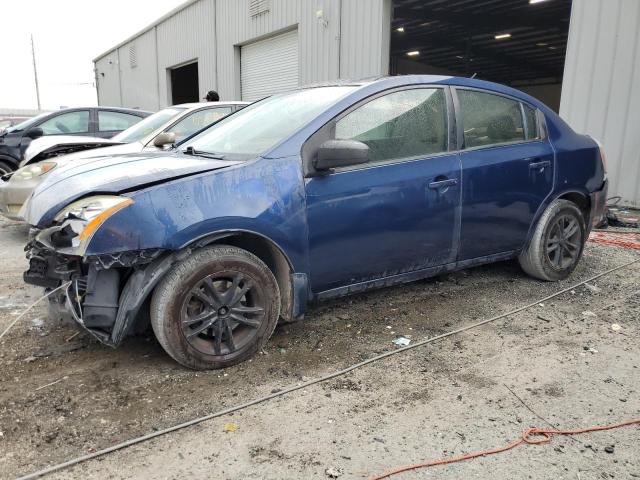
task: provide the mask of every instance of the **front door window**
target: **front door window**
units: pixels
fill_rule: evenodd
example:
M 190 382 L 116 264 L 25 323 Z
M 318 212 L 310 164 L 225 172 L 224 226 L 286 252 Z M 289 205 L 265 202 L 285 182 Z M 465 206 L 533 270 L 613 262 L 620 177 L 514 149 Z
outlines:
M 42 129 L 44 135 L 59 135 L 70 134 L 89 133 L 89 110 L 80 110 L 82 111 L 77 111 L 65 113 L 55 116 L 37 126 Z

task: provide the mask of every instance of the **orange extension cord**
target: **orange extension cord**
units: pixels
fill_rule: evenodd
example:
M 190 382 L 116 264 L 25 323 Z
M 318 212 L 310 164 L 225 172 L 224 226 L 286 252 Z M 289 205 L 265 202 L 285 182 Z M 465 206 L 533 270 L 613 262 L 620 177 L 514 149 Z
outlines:
M 479 457 L 501 453 L 513 449 L 521 444 L 540 445 L 550 443 L 553 435 L 573 435 L 599 431 L 609 430 L 632 425 L 640 425 L 640 418 L 619 423 L 602 426 L 598 426 L 586 428 L 569 430 L 562 430 L 534 428 L 530 428 L 524 432 L 520 438 L 514 442 L 500 448 L 472 453 L 467 455 L 447 459 L 443 459 L 412 465 L 405 466 L 394 469 L 377 476 L 371 477 L 371 480 L 378 480 L 390 477 L 399 473 L 412 470 L 440 465 L 444 465 L 463 461 Z

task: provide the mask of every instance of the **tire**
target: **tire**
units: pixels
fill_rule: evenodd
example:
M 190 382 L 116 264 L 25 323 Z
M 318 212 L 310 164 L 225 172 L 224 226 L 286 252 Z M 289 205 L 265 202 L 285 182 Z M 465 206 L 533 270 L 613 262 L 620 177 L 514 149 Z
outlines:
M 158 341 L 169 355 L 183 366 L 199 370 L 224 368 L 247 360 L 262 348 L 274 331 L 280 312 L 280 294 L 277 282 L 269 268 L 256 256 L 240 248 L 223 245 L 218 245 L 200 249 L 170 270 L 153 292 L 150 308 L 151 325 Z
M 551 203 L 538 221 L 530 243 L 519 255 L 519 262 L 523 270 L 531 276 L 546 281 L 557 281 L 565 279 L 573 272 L 581 257 L 586 239 L 586 230 L 584 217 L 582 211 L 571 201 L 558 199 Z
M 12 165 L 4 161 L 0 160 L 0 177 L 15 170 Z

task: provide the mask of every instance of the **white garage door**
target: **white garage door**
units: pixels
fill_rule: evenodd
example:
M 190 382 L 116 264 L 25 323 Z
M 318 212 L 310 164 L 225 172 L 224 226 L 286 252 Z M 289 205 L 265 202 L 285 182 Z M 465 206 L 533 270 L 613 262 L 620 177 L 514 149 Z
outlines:
M 242 100 L 249 101 L 257 100 L 266 96 L 298 87 L 298 38 L 297 29 L 296 30 L 247 45 L 241 47 L 241 94 Z

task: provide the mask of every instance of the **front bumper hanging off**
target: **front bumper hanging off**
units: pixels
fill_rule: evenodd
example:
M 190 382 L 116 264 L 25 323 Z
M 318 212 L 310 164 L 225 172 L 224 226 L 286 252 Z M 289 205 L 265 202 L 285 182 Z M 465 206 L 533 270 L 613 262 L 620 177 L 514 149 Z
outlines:
M 26 283 L 42 287 L 50 291 L 68 282 L 69 286 L 49 296 L 50 315 L 71 319 L 103 343 L 115 347 L 132 331 L 144 302 L 159 280 L 177 259 L 175 254 L 163 255 L 164 251 L 159 249 L 123 252 L 116 254 L 82 257 L 61 253 L 43 241 L 42 232 L 26 246 L 29 268 L 23 275 Z

